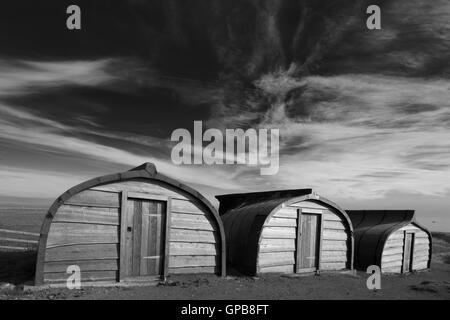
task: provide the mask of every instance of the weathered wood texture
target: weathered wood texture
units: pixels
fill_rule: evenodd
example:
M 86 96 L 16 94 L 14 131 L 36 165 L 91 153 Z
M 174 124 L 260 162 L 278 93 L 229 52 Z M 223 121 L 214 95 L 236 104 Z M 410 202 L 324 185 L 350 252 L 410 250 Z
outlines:
M 319 247 L 321 239 L 321 216 L 317 214 L 307 214 L 302 212 L 300 218 L 297 235 L 298 239 L 298 243 L 296 252 L 297 256 L 296 265 L 296 271 L 299 272 L 304 269 L 313 269 L 317 270 L 319 262 L 319 257 L 320 251 Z
M 353 269 L 353 230 L 347 213 L 330 200 L 320 196 L 311 189 L 296 189 L 294 190 L 280 190 L 261 192 L 222 195 L 216 197 L 220 203 L 219 212 L 222 219 L 227 241 L 227 265 L 245 274 L 254 275 L 259 273 L 274 272 L 290 273 L 298 272 L 298 260 L 297 249 L 301 243 L 300 239 L 297 235 L 299 223 L 298 214 L 300 210 L 306 214 L 320 215 L 320 235 L 323 240 L 319 242 L 319 253 L 317 258 L 319 270 L 326 270 Z M 300 272 L 307 272 L 307 267 Z M 339 258 L 342 254 L 346 258 Z
M 392 273 L 409 272 L 409 269 L 416 270 L 426 269 L 430 267 L 429 263 L 431 259 L 432 247 L 432 238 L 430 232 L 415 220 L 415 214 L 414 210 L 346 210 L 351 220 L 354 229 L 355 249 L 355 267 L 365 272 L 370 265 L 379 265 L 384 273 Z M 405 232 L 415 234 L 407 238 L 412 238 L 410 248 L 413 248 L 414 253 L 405 255 L 405 246 L 407 241 L 405 237 Z M 412 266 L 407 263 L 412 260 Z
M 258 258 L 258 268 L 260 273 L 270 272 L 291 273 L 295 272 L 296 254 L 297 250 L 296 245 L 298 217 L 298 208 L 304 215 L 313 214 L 321 214 L 320 221 L 314 223 L 323 223 L 323 228 L 321 238 L 320 263 L 319 270 L 339 270 L 349 268 L 350 248 L 349 243 L 351 239 L 349 228 L 346 225 L 344 218 L 333 210 L 321 204 L 311 201 L 301 201 L 285 207 L 281 208 L 265 221 L 261 234 Z M 308 257 L 299 258 L 306 263 Z M 305 245 L 314 244 L 314 241 L 308 241 Z M 309 257 L 310 263 L 313 263 Z
M 413 249 L 412 262 L 412 271 L 427 269 L 428 267 L 430 256 L 430 240 L 427 233 L 413 224 L 409 224 L 401 228 L 390 235 L 387 240 L 384 247 L 381 264 L 382 272 L 385 273 L 400 273 L 409 271 L 408 268 L 404 269 L 405 247 L 405 231 L 414 233 Z
M 170 242 L 169 273 L 210 273 L 215 272 L 220 269 L 221 264 L 220 255 L 221 255 L 219 230 L 209 214 L 197 204 L 192 201 L 175 198 L 172 201 L 172 208 L 170 232 Z
M 121 275 L 125 277 L 156 276 L 164 276 L 165 250 L 165 239 L 167 216 L 167 202 L 144 199 L 129 198 L 126 200 L 127 206 L 125 222 L 126 228 L 126 234 L 121 240 L 126 242 L 122 247 L 124 251 L 121 255 L 125 260 L 122 265 L 123 269 Z
M 153 183 L 145 179 L 137 179 L 107 184 L 89 189 L 76 194 L 60 206 L 54 217 L 49 230 L 44 259 L 44 282 L 52 283 L 57 282 L 65 282 L 69 275 L 64 273 L 69 265 L 80 265 L 83 281 L 119 281 L 118 276 L 120 253 L 120 209 L 121 205 L 120 194 L 123 191 L 172 197 L 169 236 L 170 241 L 169 272 L 175 273 L 210 272 L 221 272 L 221 239 L 217 224 L 208 209 L 193 197 L 163 183 Z M 148 256 L 156 256 L 161 255 L 157 249 L 142 248 Z M 150 217 L 146 216 L 142 223 L 143 228 L 148 225 Z M 149 264 L 143 267 L 154 270 L 155 266 Z

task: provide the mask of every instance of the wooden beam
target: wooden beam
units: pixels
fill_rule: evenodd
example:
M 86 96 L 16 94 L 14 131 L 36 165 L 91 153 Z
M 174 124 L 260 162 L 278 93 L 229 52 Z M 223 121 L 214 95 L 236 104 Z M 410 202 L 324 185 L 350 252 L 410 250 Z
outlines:
M 321 261 L 322 251 L 323 228 L 323 215 L 318 215 L 318 221 L 320 224 L 319 239 L 318 252 L 317 271 L 320 272 Z
M 168 201 L 168 196 L 156 194 L 143 193 L 137 192 L 127 192 L 127 197 L 130 198 L 143 199 L 159 201 Z
M 165 241 L 164 263 L 164 265 L 163 276 L 165 281 L 168 275 L 169 266 L 170 252 L 170 241 L 171 219 L 172 198 L 168 197 L 166 201 L 166 210 Z
M 118 253 L 119 261 L 119 281 L 124 280 L 126 276 L 125 272 L 126 268 L 126 224 L 127 206 L 127 202 L 128 198 L 126 191 L 122 191 L 121 194 L 120 218 L 120 226 L 119 233 L 120 231 L 120 236 L 119 255 Z
M 301 230 L 301 225 L 302 221 L 301 220 L 302 214 L 302 210 L 300 207 L 297 211 L 297 223 L 296 238 L 295 257 L 295 273 L 298 273 L 300 269 L 299 265 L 300 263 L 300 258 Z

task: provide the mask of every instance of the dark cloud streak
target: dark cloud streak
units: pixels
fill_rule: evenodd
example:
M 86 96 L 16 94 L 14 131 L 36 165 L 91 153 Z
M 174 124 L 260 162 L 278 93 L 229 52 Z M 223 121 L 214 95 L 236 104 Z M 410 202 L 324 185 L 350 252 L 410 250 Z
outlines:
M 393 189 L 420 193 L 424 184 L 430 194 L 442 194 L 450 190 L 445 180 L 447 153 L 420 152 L 423 145 L 448 148 L 449 99 L 448 78 L 450 9 L 444 0 L 437 0 L 433 6 L 422 0 L 400 1 L 381 1 L 383 31 L 369 31 L 365 27 L 367 1 L 325 0 L 178 0 L 121 1 L 91 0 L 76 1 L 82 8 L 83 30 L 74 32 L 65 29 L 65 8 L 73 2 L 50 0 L 45 2 L 17 0 L 5 4 L 0 13 L 0 37 L 5 40 L 0 49 L 0 139 L 24 146 L 0 166 L 0 175 L 20 190 L 16 178 L 30 175 L 27 170 L 15 170 L 14 159 L 30 152 L 29 166 L 37 178 L 45 176 L 32 160 L 56 159 L 54 168 L 62 172 L 66 158 L 74 158 L 66 165 L 71 176 L 83 171 L 83 156 L 89 169 L 103 162 L 112 168 L 150 159 L 159 161 L 158 165 L 176 175 L 208 183 L 213 179 L 229 189 L 298 187 L 308 185 L 323 189 L 332 196 L 345 190 L 357 197 L 377 197 Z M 226 128 L 281 128 L 281 172 L 276 177 L 260 177 L 257 168 L 234 166 L 175 167 L 170 163 L 168 138 L 173 129 L 180 127 L 191 129 L 193 120 L 204 120 L 205 127 Z M 67 177 L 52 173 L 56 178 L 49 187 L 66 184 Z M 42 168 L 51 173 L 50 165 Z

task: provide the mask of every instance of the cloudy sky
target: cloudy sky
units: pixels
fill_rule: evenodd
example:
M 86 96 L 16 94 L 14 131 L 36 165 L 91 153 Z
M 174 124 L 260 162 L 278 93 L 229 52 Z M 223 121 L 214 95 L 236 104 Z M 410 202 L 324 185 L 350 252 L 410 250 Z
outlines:
M 2 5 L 0 15 L 0 200 L 4 205 L 12 203 L 28 205 L 45 204 L 73 185 L 95 176 L 126 170 L 147 161 L 154 162 L 159 170 L 197 188 L 210 198 L 215 194 L 245 191 L 311 187 L 347 208 L 384 208 L 417 209 L 420 221 L 432 228 L 450 231 L 450 4 L 447 0 L 372 1 L 322 0 L 211 0 L 109 1 L 16 0 Z M 207 165 L 177 166 L 172 163 L 170 134 L 177 128 L 193 130 L 193 120 L 202 120 L 205 128 L 231 129 L 238 128 L 280 128 L 280 170 L 276 176 L 260 176 L 258 168 L 241 165 Z M 82 31 L 69 31 L 66 27 L 66 7 L 77 3 L 82 9 Z M 382 30 L 367 30 L 365 22 L 367 5 L 375 3 L 382 9 Z

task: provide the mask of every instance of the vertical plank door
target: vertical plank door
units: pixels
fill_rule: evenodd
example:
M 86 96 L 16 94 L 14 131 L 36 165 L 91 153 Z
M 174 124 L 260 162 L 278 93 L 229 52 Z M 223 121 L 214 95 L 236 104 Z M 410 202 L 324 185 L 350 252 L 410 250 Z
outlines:
M 155 276 L 163 274 L 164 268 L 166 207 L 166 203 L 161 201 L 156 201 L 144 199 L 134 199 L 130 198 L 127 202 L 127 206 L 126 229 L 122 232 L 126 232 L 125 241 L 126 240 L 124 257 L 125 261 L 125 268 L 124 272 L 125 276 L 130 277 Z
M 414 233 L 406 233 L 405 236 L 404 249 L 403 270 L 404 274 L 412 271 L 413 248 Z
M 300 235 L 299 233 L 300 239 L 297 250 L 297 272 L 308 272 L 317 270 L 318 264 L 319 247 L 320 239 L 320 216 L 315 214 L 301 214 L 299 223 Z
M 140 274 L 141 276 L 148 275 L 162 275 L 164 270 L 165 227 L 166 215 L 165 203 L 160 201 L 148 201 L 149 209 L 143 212 L 142 236 L 141 247 L 141 257 Z

